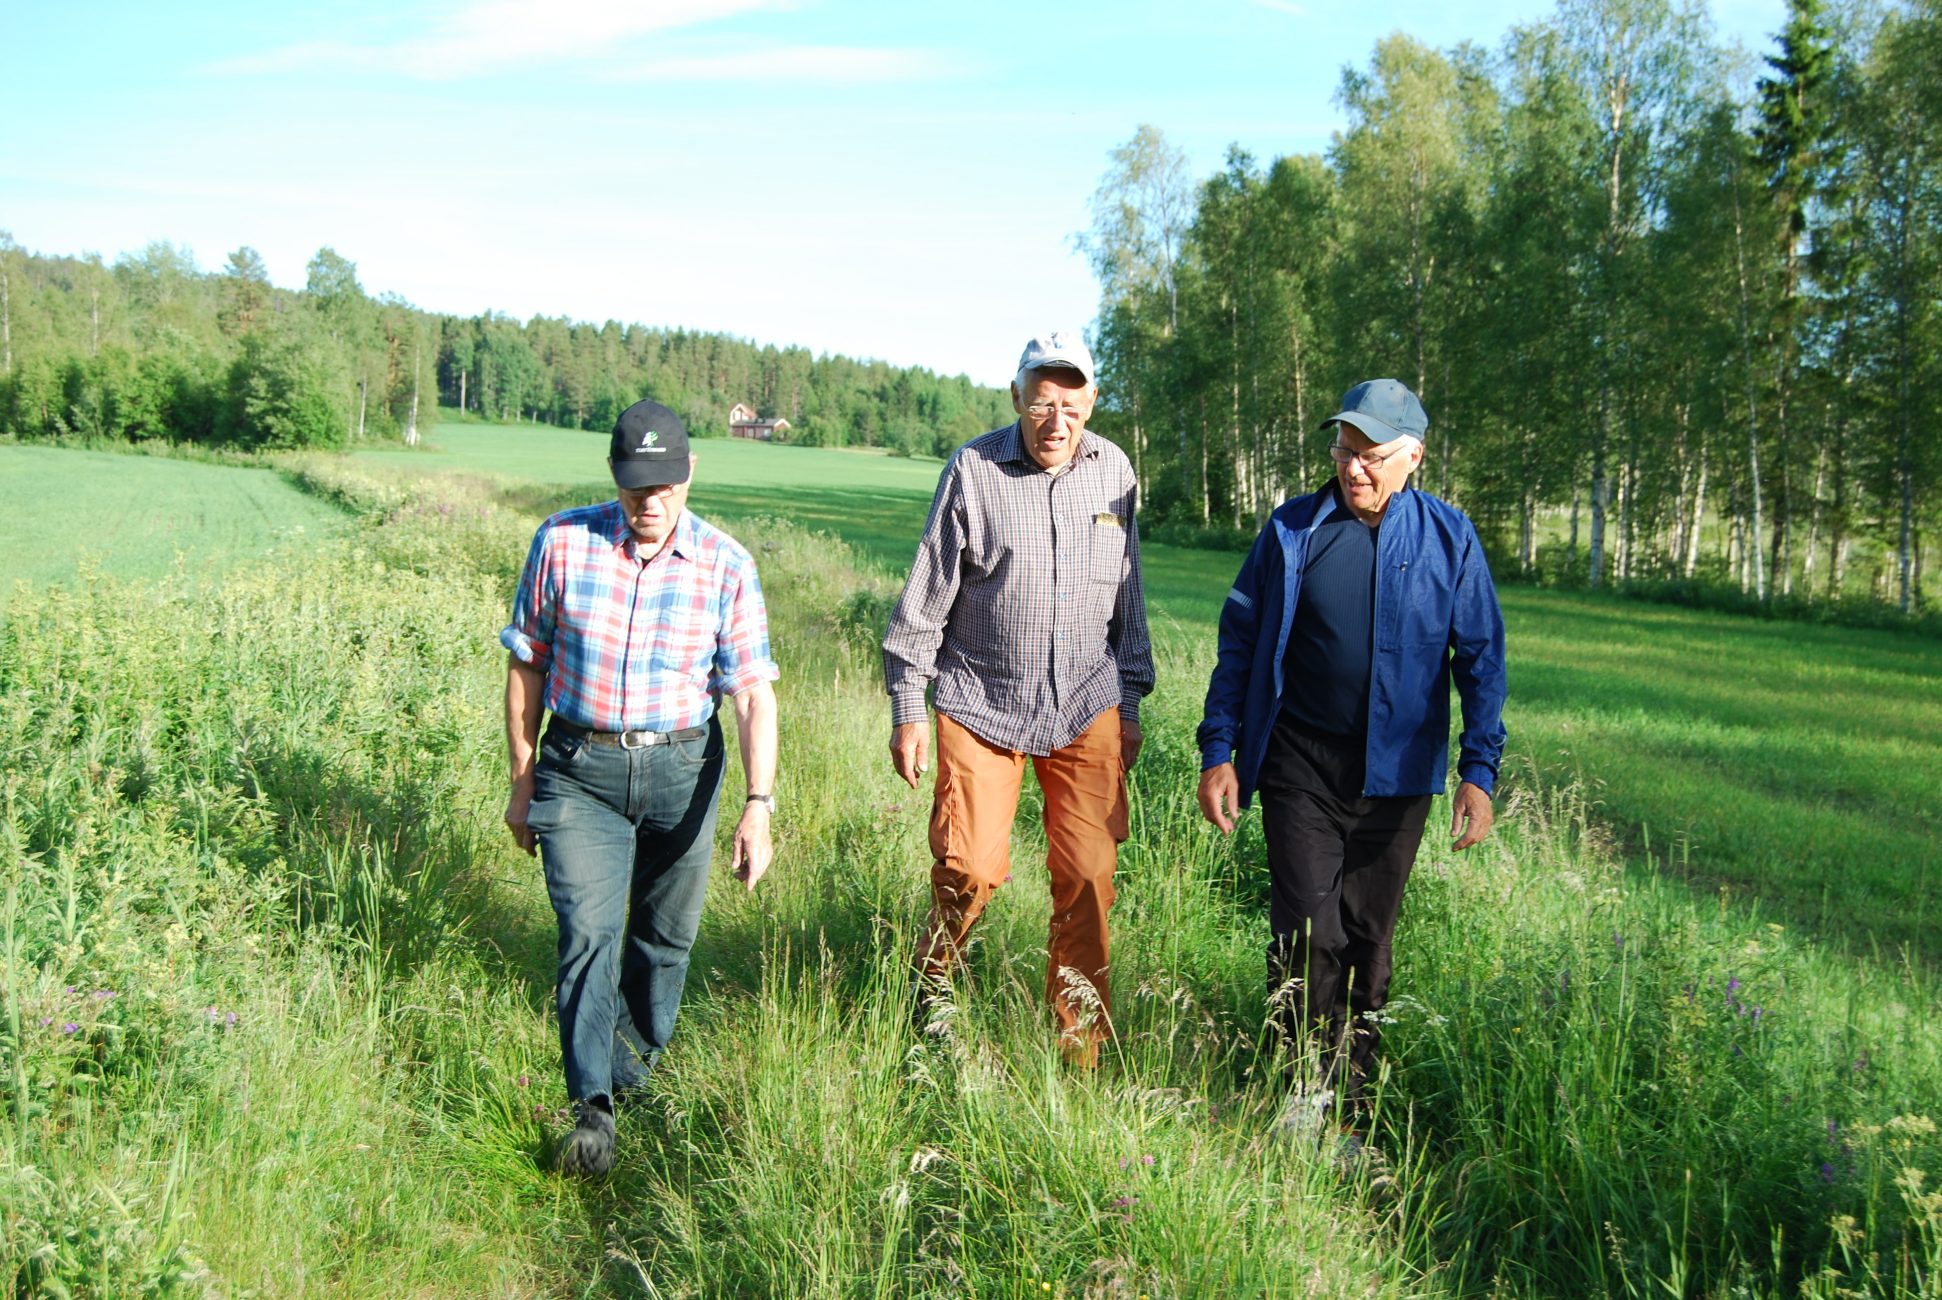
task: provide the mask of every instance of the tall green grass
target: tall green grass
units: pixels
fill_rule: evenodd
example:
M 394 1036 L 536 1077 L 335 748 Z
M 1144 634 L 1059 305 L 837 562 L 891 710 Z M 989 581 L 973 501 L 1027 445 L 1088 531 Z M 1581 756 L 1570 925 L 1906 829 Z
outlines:
M 873 645 L 893 581 L 833 539 L 769 517 L 735 523 L 762 565 L 784 671 L 778 862 L 754 896 L 716 879 L 677 1040 L 642 1103 L 620 1116 L 621 1162 L 608 1184 L 562 1184 L 543 1169 L 564 1101 L 549 1010 L 553 930 L 536 869 L 503 835 L 496 631 L 534 519 L 496 506 L 477 482 L 425 482 L 319 459 L 292 469 L 306 485 L 363 511 L 354 537 L 234 571 L 219 587 L 174 579 L 17 596 L 0 631 L 0 970 L 0 1294 L 999 1295 L 1933 1295 L 1942 1253 L 1936 984 L 1918 964 L 1844 959 L 1804 935 L 1622 869 L 1582 790 L 1526 779 L 1491 841 L 1459 858 L 1431 837 L 1405 907 L 1379 1129 L 1389 1180 L 1271 1137 L 1281 1075 L 1262 1030 L 1265 909 L 1257 823 L 1229 842 L 1200 825 L 1190 801 L 1201 672 L 1191 641 L 1165 639 L 1114 914 L 1118 1043 L 1096 1076 L 1063 1070 L 1041 1000 L 1046 903 L 1042 835 L 1022 816 L 1008 885 L 980 929 L 964 985 L 921 1036 L 910 1029 L 904 957 L 926 901 L 925 801 L 890 777 Z

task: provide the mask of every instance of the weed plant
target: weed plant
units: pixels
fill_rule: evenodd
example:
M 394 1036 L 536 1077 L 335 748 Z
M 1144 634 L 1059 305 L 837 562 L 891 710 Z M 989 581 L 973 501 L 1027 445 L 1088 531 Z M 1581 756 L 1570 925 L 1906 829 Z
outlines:
M 605 1184 L 562 1183 L 544 1168 L 565 1104 L 550 1013 L 553 928 L 537 869 L 504 835 L 498 629 L 535 517 L 497 507 L 485 487 L 317 458 L 288 465 L 307 487 L 360 512 L 354 536 L 232 569 L 219 584 L 172 580 L 16 591 L 0 639 L 0 1295 L 1298 1296 L 1317 1295 L 1934 1296 L 1942 1263 L 1937 988 L 1922 965 L 1839 957 L 1805 935 L 1622 873 L 1580 790 L 1524 780 L 1490 841 L 1458 857 L 1431 836 L 1404 909 L 1376 1131 L 1386 1165 L 1342 1168 L 1328 1152 L 1273 1136 L 1284 1085 L 1276 1045 L 1264 1036 L 1265 887 L 1256 819 L 1228 841 L 1202 826 L 1191 804 L 1200 648 L 1164 637 L 1114 916 L 1117 1041 L 1094 1075 L 1062 1068 L 1041 998 L 1047 892 L 1030 791 L 1014 842 L 1014 880 L 994 901 L 955 994 L 914 1029 L 905 961 L 927 898 L 926 799 L 891 778 L 874 646 L 895 583 L 829 536 L 764 517 L 733 522 L 760 562 L 780 660 L 784 765 L 775 870 L 753 895 L 715 879 L 680 1030 L 646 1094 L 620 1114 L 621 1162 Z

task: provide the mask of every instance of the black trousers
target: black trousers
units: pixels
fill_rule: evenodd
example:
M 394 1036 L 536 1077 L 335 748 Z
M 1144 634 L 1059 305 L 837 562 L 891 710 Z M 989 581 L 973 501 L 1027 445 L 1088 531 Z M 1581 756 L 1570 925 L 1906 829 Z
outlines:
M 1372 1014 L 1385 1006 L 1392 967 L 1391 943 L 1405 886 L 1424 833 L 1431 796 L 1364 798 L 1364 743 L 1302 729 L 1283 715 L 1271 736 L 1259 783 L 1272 892 L 1270 916 L 1272 936 L 1267 957 L 1269 990 L 1277 1021 L 1299 1063 L 1311 1046 L 1319 1047 L 1326 1085 L 1336 1088 L 1343 1111 L 1358 1109 L 1380 1042 L 1380 1028 Z

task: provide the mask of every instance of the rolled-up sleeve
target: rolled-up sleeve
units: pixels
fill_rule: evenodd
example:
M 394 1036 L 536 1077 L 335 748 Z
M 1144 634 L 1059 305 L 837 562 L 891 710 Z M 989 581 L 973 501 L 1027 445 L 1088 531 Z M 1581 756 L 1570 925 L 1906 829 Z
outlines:
M 499 641 L 520 662 L 542 671 L 550 669 L 558 606 L 557 569 L 552 552 L 552 528 L 544 523 L 535 534 L 513 602 L 510 623 L 500 631 Z
M 765 604 L 755 566 L 750 562 L 736 568 L 724 590 L 725 607 L 718 642 L 716 664 L 720 687 L 732 696 L 759 683 L 776 681 L 780 674 L 771 652 Z
M 961 582 L 961 553 L 965 541 L 966 525 L 958 459 L 954 458 L 943 474 L 903 592 L 894 609 L 882 647 L 886 689 L 892 701 L 892 726 L 922 721 L 925 716 L 925 690 L 936 674 L 937 655 Z

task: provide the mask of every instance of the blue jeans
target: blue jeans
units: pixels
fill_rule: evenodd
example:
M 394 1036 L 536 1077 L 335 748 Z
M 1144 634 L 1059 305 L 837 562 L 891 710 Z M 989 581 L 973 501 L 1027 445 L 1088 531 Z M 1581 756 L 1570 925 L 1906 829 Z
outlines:
M 557 1006 L 569 1097 L 579 1101 L 643 1083 L 672 1034 L 703 907 L 724 755 L 719 720 L 711 720 L 703 737 L 629 750 L 594 743 L 550 727 L 541 745 L 528 824 L 537 832 L 549 894 L 559 925 Z

